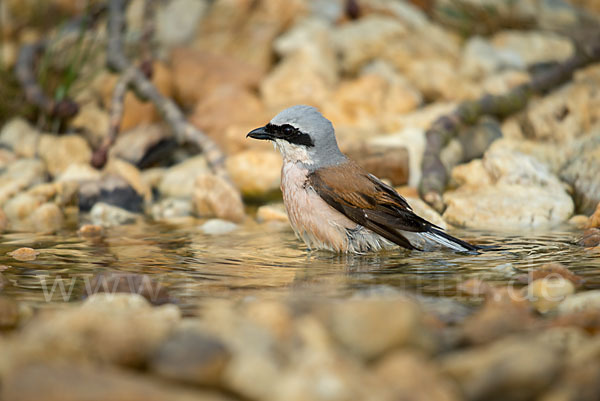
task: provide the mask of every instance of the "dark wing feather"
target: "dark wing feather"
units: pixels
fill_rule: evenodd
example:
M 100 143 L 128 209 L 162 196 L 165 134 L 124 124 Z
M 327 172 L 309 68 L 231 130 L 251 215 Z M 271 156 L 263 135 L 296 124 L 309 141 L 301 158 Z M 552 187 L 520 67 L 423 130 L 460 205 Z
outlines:
M 411 249 L 416 249 L 399 231 L 420 232 L 429 231 L 436 226 L 428 222 L 414 213 L 404 198 L 402 197 L 392 188 L 366 172 L 353 162 L 350 161 L 342 167 L 338 166 L 319 169 L 308 176 L 309 182 L 312 187 L 328 204 L 353 221 L 371 230 L 385 238 L 401 246 Z

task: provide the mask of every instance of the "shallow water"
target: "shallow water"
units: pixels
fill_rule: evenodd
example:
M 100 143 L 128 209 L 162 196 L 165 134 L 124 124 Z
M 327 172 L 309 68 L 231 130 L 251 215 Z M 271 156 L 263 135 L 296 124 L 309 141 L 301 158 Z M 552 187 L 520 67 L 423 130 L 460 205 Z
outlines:
M 566 228 L 549 231 L 534 231 L 517 234 L 464 231 L 451 231 L 455 235 L 481 245 L 497 245 L 499 249 L 474 255 L 445 252 L 413 252 L 401 250 L 371 255 L 341 256 L 325 252 L 307 252 L 288 226 L 250 223 L 229 234 L 218 236 L 205 235 L 195 224 L 174 226 L 155 223 L 144 223 L 107 229 L 101 239 L 80 238 L 75 231 L 66 231 L 55 235 L 5 234 L 0 241 L 0 264 L 6 265 L 2 275 L 5 293 L 40 306 L 80 300 L 94 275 L 106 271 L 115 271 L 146 274 L 164 286 L 188 314 L 194 314 L 199 301 L 208 298 L 238 298 L 258 295 L 262 297 L 303 296 L 347 297 L 359 292 L 383 292 L 397 290 L 437 297 L 462 298 L 455 290 L 458 283 L 474 277 L 501 284 L 510 284 L 520 289 L 524 282 L 517 278 L 533 268 L 549 262 L 560 262 L 585 279 L 584 288 L 600 288 L 600 256 L 575 245 L 581 234 Z M 18 262 L 5 254 L 19 247 L 31 247 L 41 252 L 36 261 Z

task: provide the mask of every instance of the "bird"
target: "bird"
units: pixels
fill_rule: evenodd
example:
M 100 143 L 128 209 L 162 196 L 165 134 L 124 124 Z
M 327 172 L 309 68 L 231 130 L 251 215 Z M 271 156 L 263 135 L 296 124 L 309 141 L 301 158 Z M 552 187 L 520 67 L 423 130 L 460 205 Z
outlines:
M 305 105 L 295 105 L 280 112 L 267 124 L 249 132 L 245 138 L 271 141 L 282 155 L 281 188 L 284 204 L 292 227 L 297 237 L 305 242 L 309 250 L 327 250 L 339 253 L 363 254 L 400 247 L 412 250 L 428 251 L 445 248 L 460 252 L 477 253 L 478 247 L 448 234 L 440 227 L 417 215 L 408 203 L 396 190 L 368 172 L 340 151 L 336 138 L 333 124 L 321 114 L 317 108 Z

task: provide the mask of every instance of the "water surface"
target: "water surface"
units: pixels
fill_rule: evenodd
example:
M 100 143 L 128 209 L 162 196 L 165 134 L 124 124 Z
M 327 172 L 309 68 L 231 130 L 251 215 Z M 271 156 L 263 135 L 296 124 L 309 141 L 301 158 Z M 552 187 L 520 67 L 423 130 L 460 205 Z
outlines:
M 193 314 L 196 306 L 205 298 L 222 298 L 302 296 L 347 297 L 359 292 L 381 292 L 398 290 L 427 296 L 461 298 L 456 289 L 457 283 L 476 277 L 500 284 L 524 285 L 516 279 L 532 269 L 548 262 L 560 262 L 585 279 L 585 289 L 600 288 L 600 256 L 576 245 L 581 234 L 567 227 L 550 231 L 530 231 L 519 233 L 497 233 L 454 230 L 452 234 L 482 245 L 498 245 L 500 249 L 477 255 L 442 252 L 391 251 L 368 255 L 336 255 L 326 252 L 308 252 L 287 225 L 256 224 L 251 222 L 226 235 L 214 236 L 204 234 L 199 228 L 200 224 L 174 225 L 146 223 L 106 229 L 104 236 L 98 239 L 81 238 L 75 231 L 66 231 L 53 235 L 15 233 L 3 235 L 0 241 L 0 264 L 7 265 L 2 273 L 4 292 L 20 300 L 42 306 L 80 300 L 92 277 L 98 273 L 116 271 L 148 275 L 165 287 L 187 313 Z M 19 247 L 33 247 L 41 252 L 35 261 L 24 262 L 15 260 L 5 254 Z

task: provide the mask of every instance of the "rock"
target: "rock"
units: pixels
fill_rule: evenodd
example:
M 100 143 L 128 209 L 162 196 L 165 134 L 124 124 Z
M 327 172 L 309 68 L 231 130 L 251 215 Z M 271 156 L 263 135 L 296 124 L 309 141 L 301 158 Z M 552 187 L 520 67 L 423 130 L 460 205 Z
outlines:
M 359 19 L 353 22 L 347 23 L 335 30 L 333 39 L 335 46 L 340 58 L 340 65 L 343 70 L 348 73 L 355 73 L 363 66 L 367 63 L 379 57 L 383 54 L 386 47 L 390 43 L 401 41 L 408 32 L 405 26 L 397 19 L 391 17 L 374 15 L 370 15 Z
M 375 367 L 375 374 L 382 380 L 383 384 L 393 395 L 393 399 L 400 400 L 404 399 L 416 401 L 457 401 L 463 399 L 457 385 L 448 378 L 441 374 L 439 367 L 434 363 L 425 359 L 422 354 L 408 350 L 406 351 L 397 351 L 383 357 Z
M 519 280 L 525 282 L 530 282 L 542 279 L 549 278 L 549 279 L 560 278 L 568 280 L 574 285 L 578 287 L 582 285 L 585 280 L 581 277 L 576 275 L 559 262 L 551 262 L 535 268 L 528 273 L 527 276 L 518 277 Z
M 565 298 L 558 306 L 557 310 L 559 315 L 566 315 L 576 313 L 576 312 L 593 311 L 597 313 L 600 309 L 600 290 L 592 290 L 570 295 Z
M 2 330 L 14 328 L 18 324 L 19 320 L 19 306 L 17 302 L 12 298 L 0 294 L 0 329 Z
M 21 366 L 16 366 L 4 375 L 1 393 L 2 398 L 17 401 L 40 399 L 51 401 L 76 401 L 80 400 L 99 401 L 103 400 L 152 401 L 167 400 L 190 401 L 194 400 L 219 401 L 231 401 L 231 399 L 214 392 L 181 387 L 162 382 L 143 374 L 110 366 L 96 366 L 88 364 L 75 362 L 52 362 L 41 361 Z M 69 388 L 68 393 L 63 390 Z
M 245 142 L 243 146 L 247 146 L 253 141 L 246 141 L 244 134 L 256 127 L 264 125 L 272 116 L 266 114 L 264 105 L 255 93 L 248 89 L 230 85 L 223 85 L 202 97 L 196 105 L 192 114 L 189 119 L 192 124 L 199 128 L 216 141 L 225 152 L 232 154 L 238 150 L 241 141 Z M 252 127 L 247 130 L 237 130 L 243 126 Z M 230 129 L 235 132 L 228 132 Z
M 600 95 L 591 89 L 591 85 L 596 85 L 600 82 L 598 78 L 586 80 L 589 82 L 575 82 L 564 86 L 546 96 L 531 102 L 521 120 L 521 127 L 526 137 L 531 139 L 564 145 L 568 144 L 578 137 L 589 131 L 590 126 L 599 119 L 600 115 L 595 106 L 600 100 Z M 594 143 L 591 138 L 588 147 Z M 588 151 L 593 152 L 593 148 Z
M 128 91 L 125 96 L 123 104 L 123 115 L 121 120 L 120 131 L 125 132 L 139 125 L 150 124 L 159 120 L 160 116 L 154 105 L 150 102 L 139 100 L 133 92 Z M 155 61 L 152 66 L 152 82 L 163 96 L 169 98 L 173 96 L 173 87 L 171 71 L 161 62 Z M 118 80 L 118 76 L 105 73 L 99 75 L 95 80 L 93 85 L 99 93 L 103 101 L 103 104 L 111 104 L 111 100 L 114 88 Z
M 79 136 L 73 135 L 69 135 L 59 136 L 47 134 L 43 134 L 39 139 L 38 148 L 38 153 L 40 157 L 45 163 L 50 174 L 55 177 L 63 172 L 72 164 L 89 164 L 91 160 L 91 150 L 87 142 Z
M 461 330 L 461 336 L 463 341 L 469 344 L 486 344 L 513 333 L 532 331 L 539 327 L 539 323 L 532 314 L 530 305 L 521 291 L 512 287 L 498 288 L 491 287 L 481 289 L 485 291 L 486 300 L 484 305 L 464 321 Z
M 281 168 L 281 157 L 278 153 L 271 151 L 264 151 L 248 150 L 232 156 L 227 159 L 226 163 L 226 167 L 231 178 L 235 184 L 240 190 L 244 196 L 256 198 L 263 198 L 271 196 L 275 192 L 279 191 Z
M 473 36 L 468 40 L 463 49 L 463 54 L 460 69 L 461 73 L 470 78 L 477 79 L 489 76 L 501 70 L 510 68 L 521 69 L 525 69 L 526 65 L 518 53 L 509 49 L 500 49 L 496 48 L 487 40 L 479 36 Z
M 9 222 L 5 212 L 1 209 L 0 210 L 0 233 L 5 232 L 8 227 Z
M 598 203 L 600 203 L 600 180 L 597 179 L 600 175 L 600 164 L 596 161 L 600 160 L 600 134 L 586 139 L 576 147 L 572 155 L 564 166 L 559 176 L 574 188 L 574 197 L 578 212 L 589 215 L 593 213 Z
M 587 224 L 588 226 L 589 218 L 585 215 L 573 215 L 568 221 L 569 224 L 574 227 L 581 230 L 582 229 L 586 228 Z
M 7 253 L 8 256 L 10 256 L 16 260 L 21 261 L 31 261 L 35 260 L 40 253 L 40 252 L 34 249 L 26 247 L 23 247 Z
M 88 164 L 70 164 L 61 174 L 56 177 L 55 182 L 74 182 L 81 183 L 87 181 L 93 181 L 100 180 L 102 176 L 102 173 Z
M 145 202 L 149 203 L 152 198 L 151 188 L 147 184 L 142 178 L 140 170 L 132 164 L 126 161 L 115 158 L 113 159 L 109 159 L 104 169 L 106 173 L 117 175 L 125 180 L 129 186 L 135 190 L 138 194 L 144 198 Z
M 158 185 L 158 189 L 162 197 L 170 197 L 179 198 L 192 197 L 194 193 L 196 180 L 199 175 L 208 173 L 209 170 L 207 165 L 206 160 L 203 156 L 194 156 L 169 168 L 164 172 Z
M 477 85 L 467 79 L 461 77 L 456 73 L 457 67 L 454 61 L 441 59 L 435 62 L 428 59 L 414 61 L 410 63 L 406 71 L 406 75 L 412 83 L 423 95 L 426 100 L 469 100 L 477 95 L 478 91 Z
M 115 206 L 133 212 L 140 212 L 143 210 L 144 200 L 142 195 L 129 185 L 127 181 L 119 176 L 111 174 L 103 175 L 102 180 L 86 182 L 80 185 L 78 193 L 78 202 L 80 211 L 90 211 L 95 204 L 100 202 Z
M 61 229 L 64 225 L 65 218 L 61 209 L 57 204 L 50 202 L 46 202 L 39 206 L 28 218 L 29 222 L 35 231 L 41 233 L 48 233 L 55 232 Z
M 419 198 L 417 197 L 404 197 L 410 206 L 417 215 L 422 217 L 428 221 L 444 229 L 448 228 L 447 224 L 440 214 L 436 211 L 430 206 Z
M 7 168 L 0 176 L 0 204 L 3 204 L 10 198 L 21 191 L 28 188 L 33 185 L 41 183 L 45 181 L 45 170 L 44 165 L 40 160 L 34 159 L 19 159 L 10 164 Z
M 88 224 L 84 224 L 79 228 L 78 233 L 80 235 L 85 238 L 97 238 L 102 236 L 104 231 L 103 227 L 98 225 Z
M 221 235 L 228 234 L 238 228 L 237 224 L 225 220 L 219 219 L 210 219 L 199 228 L 206 234 L 211 235 Z
M 257 211 L 256 216 L 257 221 L 260 223 L 277 222 L 288 223 L 289 221 L 286 209 L 282 203 L 275 204 L 271 204 L 260 206 Z
M 582 239 L 579 241 L 579 245 L 588 248 L 592 248 L 600 245 L 600 229 L 596 228 L 591 228 L 584 231 Z
M 217 0 L 211 6 L 199 29 L 194 47 L 210 53 L 231 56 L 246 63 L 262 72 L 267 71 L 272 63 L 272 44 L 274 40 L 298 15 L 302 15 L 305 3 L 299 0 L 294 0 L 283 3 L 277 0 L 261 0 L 255 3 L 249 3 L 243 0 Z M 236 36 L 230 33 L 236 31 Z
M 535 399 L 537 394 L 549 386 L 561 369 L 561 350 L 530 338 L 512 337 L 494 343 L 490 345 L 462 351 L 455 351 L 443 357 L 441 362 L 443 373 L 448 374 L 458 382 L 466 399 L 473 400 L 500 400 L 513 401 Z
M 506 70 L 486 77 L 486 78 L 481 81 L 481 88 L 478 97 L 483 96 L 486 94 L 497 95 L 503 95 L 520 85 L 528 83 L 531 79 L 531 77 L 529 73 L 525 71 L 511 70 Z M 505 123 L 508 120 L 504 120 Z
M 72 128 L 82 132 L 92 147 L 95 149 L 100 146 L 101 142 L 109 134 L 110 118 L 109 113 L 101 108 L 93 102 L 89 102 L 82 106 L 77 114 L 73 119 L 70 124 Z
M 457 290 L 467 295 L 476 297 L 489 296 L 493 294 L 493 289 L 487 282 L 477 278 L 471 278 L 467 280 L 458 284 L 457 286 Z
M 4 148 L 0 148 L 0 170 L 5 170 L 12 164 L 16 162 L 18 158 L 17 157 L 13 152 L 9 150 Z
M 275 377 L 281 378 L 271 394 L 265 394 L 262 399 L 281 400 L 313 400 L 317 401 L 334 400 L 365 400 L 372 399 L 383 400 L 387 394 L 386 390 L 379 387 L 370 372 L 365 372 L 357 361 L 345 355 L 335 351 L 328 342 L 325 330 L 313 319 L 305 318 L 300 321 L 296 329 L 298 330 L 297 351 L 294 358 L 296 362 L 288 369 L 275 373 Z
M 40 133 L 26 121 L 21 118 L 15 118 L 5 123 L 0 132 L 0 145 L 7 147 L 13 151 L 18 156 L 26 158 L 32 158 L 36 156 L 38 142 L 40 139 Z
M 31 230 L 31 226 L 29 217 L 33 214 L 35 210 L 45 202 L 44 198 L 26 193 L 21 193 L 5 202 L 4 208 L 9 228 L 19 231 L 26 231 Z
M 90 217 L 93 224 L 105 227 L 108 227 L 135 223 L 140 217 L 139 215 L 117 206 L 102 202 L 96 202 L 90 211 Z
M 424 133 L 436 119 L 451 112 L 456 108 L 457 104 L 452 102 L 438 102 L 426 105 L 410 113 L 402 115 L 384 116 L 382 123 L 382 130 L 389 133 L 405 132 L 406 131 L 413 133 L 421 131 Z
M 298 104 L 306 104 L 321 108 L 333 87 L 320 71 L 320 66 L 314 65 L 319 63 L 309 51 L 303 49 L 285 58 L 271 70 L 261 83 L 260 88 L 260 94 L 267 108 L 271 110 L 280 110 Z
M 542 313 L 545 313 L 556 308 L 562 300 L 575 292 L 575 287 L 572 282 L 561 277 L 551 278 L 548 277 L 535 280 L 529 284 L 526 290 L 527 296 L 530 301 L 536 310 Z
M 195 183 L 195 187 L 193 199 L 194 208 L 197 214 L 202 217 L 216 217 L 234 222 L 240 222 L 245 218 L 244 205 L 238 192 L 229 182 L 222 178 L 212 174 L 208 173 L 198 175 Z
M 351 299 L 325 306 L 322 312 L 324 325 L 329 328 L 333 337 L 343 346 L 355 355 L 365 359 L 373 359 L 395 348 L 406 346 L 415 346 L 427 349 L 432 347 L 430 334 L 423 328 L 422 314 L 418 305 L 412 301 L 404 298 L 388 299 Z
M 387 64 L 380 62 L 371 66 L 357 79 L 342 81 L 333 93 L 328 101 L 323 107 L 323 112 L 334 124 L 337 132 L 344 136 L 345 131 L 353 131 L 358 132 L 353 136 L 358 136 L 362 133 L 370 135 L 380 130 L 380 123 L 385 116 L 405 114 L 417 108 L 423 100 L 420 92 L 411 85 L 406 78 L 398 74 Z
M 231 56 L 183 48 L 178 48 L 172 52 L 171 60 L 173 68 L 175 95 L 178 101 L 186 107 L 193 107 L 197 103 L 210 95 L 216 90 L 220 90 L 224 87 L 233 87 L 243 89 L 249 89 L 256 88 L 261 78 L 261 73 L 258 69 Z
M 190 41 L 195 35 L 195 33 L 208 6 L 207 2 L 203 1 L 189 0 L 178 0 L 159 5 L 159 9 L 155 12 L 156 34 L 156 41 L 167 48 L 176 45 L 180 45 Z
M 331 28 L 329 24 L 319 18 L 305 18 L 300 20 L 289 30 L 274 41 L 274 49 L 282 60 L 265 79 L 260 88 L 262 96 L 267 106 L 274 111 L 296 104 L 305 104 L 322 105 L 338 80 L 338 65 L 331 37 Z
M 156 220 L 170 220 L 190 216 L 193 212 L 193 204 L 190 198 L 167 198 L 161 200 L 158 202 L 153 204 L 150 211 L 153 219 Z
M 84 296 L 89 297 L 95 294 L 100 293 L 114 294 L 119 293 L 129 293 L 143 296 L 147 301 L 155 305 L 161 305 L 173 301 L 166 287 L 159 282 L 153 279 L 150 275 L 143 274 L 112 272 L 97 273 L 85 288 Z
M 169 336 L 158 348 L 150 360 L 150 370 L 161 376 L 173 380 L 203 386 L 218 386 L 221 382 L 222 375 L 230 358 L 230 353 L 226 347 L 219 339 L 198 330 L 186 329 L 179 329 Z
M 394 186 L 403 185 L 408 183 L 409 173 L 409 157 L 407 148 L 392 146 L 384 146 L 377 144 L 367 142 L 344 149 L 344 153 L 346 154 L 370 173 L 381 179 L 386 179 Z
M 445 220 L 454 225 L 475 228 L 502 228 L 513 229 L 531 227 L 551 226 L 567 220 L 573 213 L 573 203 L 560 181 L 548 171 L 547 167 L 529 156 L 520 153 L 496 150 L 487 150 L 482 162 L 476 160 L 468 164 L 468 171 L 464 167 L 452 178 L 463 185 L 456 190 L 445 193 L 444 198 L 447 208 L 443 216 Z M 461 181 L 464 177 L 469 177 L 467 182 Z
M 502 31 L 494 35 L 491 40 L 492 45 L 498 50 L 515 52 L 526 65 L 530 65 L 554 61 L 561 62 L 573 56 L 575 52 L 575 48 L 572 41 L 566 38 L 551 32 L 531 31 Z
M 594 212 L 589 218 L 586 225 L 586 228 L 600 228 L 600 202 L 599 202 Z
M 139 294 L 99 293 L 91 296 L 79 306 L 57 311 L 47 310 L 33 318 L 20 332 L 20 338 L 13 351 L 15 356 L 27 360 L 49 360 L 57 358 L 87 360 L 133 367 L 143 366 L 161 343 L 166 339 L 181 318 L 181 314 L 178 307 L 171 304 L 153 307 Z
M 172 135 L 169 130 L 162 126 L 155 124 L 141 124 L 128 131 L 120 133 L 117 138 L 109 153 L 109 158 L 120 158 L 140 168 L 150 165 L 152 160 L 157 158 L 156 154 L 165 154 L 174 148 L 175 142 Z

